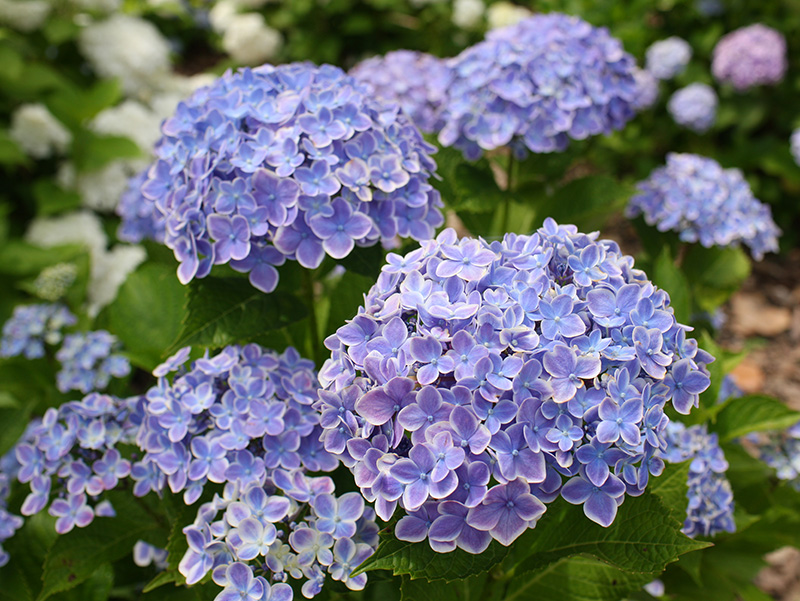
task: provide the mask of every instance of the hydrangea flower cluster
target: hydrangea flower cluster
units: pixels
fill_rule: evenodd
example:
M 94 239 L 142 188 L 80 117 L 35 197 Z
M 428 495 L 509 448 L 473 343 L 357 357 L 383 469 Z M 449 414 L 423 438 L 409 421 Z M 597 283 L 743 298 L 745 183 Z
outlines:
M 166 230 L 165 226 L 166 220 L 165 215 L 157 209 L 155 203 L 143 201 L 141 193 L 141 187 L 147 180 L 149 168 L 131 178 L 126 189 L 120 197 L 115 212 L 122 218 L 117 233 L 118 238 L 123 241 L 133 243 L 139 243 L 147 239 L 151 239 L 163 244 L 165 240 Z
M 17 530 L 23 526 L 23 518 L 9 512 L 7 503 L 10 492 L 11 483 L 15 480 L 19 467 L 13 449 L 0 457 L 0 567 L 4 566 L 8 562 L 10 557 L 7 551 L 4 550 L 2 544 L 7 540 L 12 537 Z
M 320 442 L 319 414 L 312 408 L 318 386 L 312 362 L 302 359 L 292 347 L 280 355 L 252 343 L 242 347 L 230 345 L 213 357 L 206 356 L 189 364 L 189 346 L 183 349 L 154 370 L 159 382 L 146 393 L 141 415 L 142 427 L 136 440 L 145 455 L 133 465 L 134 495 L 141 496 L 152 490 L 159 493 L 167 484 L 173 493 L 183 492 L 186 504 L 192 504 L 199 498 L 207 482 L 220 483 L 233 482 L 244 488 L 251 483 L 264 484 L 278 468 L 286 470 L 332 471 L 338 464 L 337 460 L 324 451 Z
M 443 125 L 440 114 L 441 108 L 446 100 L 452 74 L 445 61 L 429 54 L 406 50 L 397 50 L 380 57 L 372 57 L 361 62 L 352 68 L 349 73 L 352 77 L 373 89 L 377 96 L 393 103 L 399 104 L 402 109 L 423 132 L 430 133 L 438 132 Z
M 210 86 L 196 91 L 162 126 L 163 137 L 156 146 L 157 160 L 148 171 L 139 202 L 154 204 L 153 219 L 164 217 L 165 243 L 179 260 L 178 277 L 183 284 L 208 274 L 213 264 L 227 264 L 249 275 L 252 285 L 268 293 L 278 284 L 277 266 L 291 258 L 307 268 L 317 268 L 326 254 L 338 260 L 348 255 L 356 245 L 367 246 L 399 236 L 426 240 L 443 221 L 440 196 L 428 182 L 436 166 L 429 155 L 434 149 L 395 104 L 374 100 L 369 89 L 335 67 L 292 64 L 229 72 Z M 148 209 L 125 209 L 126 214 L 146 218 Z
M 15 307 L 11 318 L 3 325 L 2 336 L 0 343 L 0 357 L 12 357 L 21 355 L 29 359 L 35 359 L 45 356 L 45 344 L 52 345 L 58 344 L 62 339 L 62 329 L 77 324 L 77 318 L 62 304 L 35 304 L 33 305 L 19 305 Z
M 784 77 L 787 67 L 787 50 L 785 37 L 778 31 L 762 24 L 754 24 L 736 30 L 722 37 L 713 50 L 712 63 L 712 73 L 718 81 L 732 84 L 739 91 L 760 85 L 771 85 L 779 83 Z
M 571 138 L 576 140 L 622 128 L 635 113 L 631 104 L 635 96 L 634 60 L 604 28 L 596 28 L 581 19 L 556 13 L 533 16 L 514 25 L 491 31 L 486 40 L 467 49 L 449 63 L 455 74 L 442 115 L 445 123 L 439 135 L 440 144 L 457 147 L 470 159 L 478 158 L 483 151 L 509 145 L 522 157 L 530 150 L 535 153 L 563 151 Z
M 746 244 L 755 259 L 760 260 L 766 252 L 778 251 L 778 237 L 781 232 L 772 219 L 770 207 L 755 198 L 741 172 L 736 168 L 724 169 L 713 159 L 686 153 L 669 153 L 665 166 L 655 169 L 648 179 L 637 183 L 638 191 L 631 199 L 626 211 L 628 218 L 643 214 L 648 225 L 655 225 L 659 231 L 675 230 L 684 242 L 697 242 L 706 247 L 719 246 L 724 247 Z
M 140 567 L 146 567 L 151 565 L 155 566 L 157 570 L 162 571 L 166 569 L 168 565 L 167 560 L 169 552 L 144 541 L 140 540 L 134 544 L 133 551 L 133 560 L 136 565 Z
M 750 441 L 755 444 L 759 459 L 776 470 L 776 474 L 779 479 L 788 481 L 795 489 L 800 490 L 800 421 L 782 432 L 759 433 L 749 437 Z
M 363 497 L 357 491 L 335 497 L 333 481 L 328 477 L 308 477 L 300 470 L 290 471 L 278 469 L 264 486 L 253 482 L 242 488 L 230 482 L 222 493 L 200 507 L 195 523 L 183 529 L 190 546 L 178 567 L 189 584 L 195 583 L 211 570 L 215 582 L 225 588 L 216 599 L 235 600 L 246 598 L 288 601 L 293 598 L 292 587 L 285 583 L 290 580 L 304 580 L 300 591 L 308 599 L 321 592 L 327 574 L 354 590 L 363 590 L 367 580 L 366 574 L 351 577 L 352 571 L 374 552 L 378 543 L 378 529 L 373 511 L 365 505 Z
M 115 447 L 119 444 L 130 444 L 135 438 L 138 427 L 135 415 L 139 397 L 119 399 L 93 392 L 81 401 L 73 401 L 48 410 L 40 421 L 35 422 L 15 448 L 15 456 L 19 466 L 16 478 L 19 482 L 29 483 L 30 491 L 21 508 L 21 513 L 26 516 L 34 515 L 49 506 L 49 513 L 58 518 L 54 527 L 59 534 L 67 533 L 75 527 L 84 527 L 93 521 L 94 517 L 115 515 L 109 501 L 98 501 L 98 497 L 105 491 L 115 488 L 120 480 L 130 475 L 131 465 Z
M 679 422 L 670 422 L 666 429 L 667 446 L 661 455 L 666 462 L 675 463 L 691 460 L 688 482 L 688 502 L 685 522 L 682 531 L 688 536 L 713 536 L 720 532 L 735 532 L 736 528 L 733 518 L 734 501 L 731 486 L 725 474 L 729 466 L 719 445 L 717 434 L 708 434 L 705 424 L 687 427 Z
M 658 79 L 652 75 L 649 71 L 643 69 L 635 68 L 633 73 L 635 81 L 635 94 L 632 103 L 633 108 L 639 111 L 647 109 L 654 105 L 658 98 L 660 92 Z
M 716 93 L 711 86 L 703 83 L 693 83 L 676 91 L 670 98 L 667 105 L 668 111 L 676 123 L 698 133 L 704 133 L 715 123 L 718 100 Z
M 104 330 L 68 334 L 65 338 L 63 344 L 56 354 L 56 358 L 61 364 L 61 369 L 56 375 L 58 389 L 62 392 L 77 390 L 85 393 L 104 389 L 110 381 L 111 377 L 123 377 L 129 374 L 131 368 L 127 357 L 119 353 L 120 344 L 115 336 Z
M 662 80 L 668 80 L 683 72 L 691 59 L 692 49 L 688 42 L 677 36 L 673 36 L 653 43 L 645 52 L 646 70 L 656 78 Z
M 325 448 L 349 466 L 367 501 L 374 501 L 378 516 L 388 521 L 399 504 L 405 511 L 394 532 L 401 540 L 418 541 L 428 538 L 433 549 L 444 552 L 458 547 L 479 554 L 494 539 L 507 546 L 535 522 L 559 494 L 572 504 L 582 504 L 589 519 L 608 527 L 626 494 L 639 494 L 664 467 L 656 453 L 665 446 L 666 406 L 670 401 L 678 412 L 687 414 L 710 383 L 704 366 L 714 359 L 685 336 L 689 327 L 676 323 L 666 292 L 655 287 L 614 242 L 579 233 L 574 226 L 559 226 L 549 218 L 538 232 L 529 236 L 506 235 L 502 242 L 461 239 L 450 228 L 405 256 L 392 254 L 358 314 L 325 342 L 333 354 L 320 371 L 320 408 Z

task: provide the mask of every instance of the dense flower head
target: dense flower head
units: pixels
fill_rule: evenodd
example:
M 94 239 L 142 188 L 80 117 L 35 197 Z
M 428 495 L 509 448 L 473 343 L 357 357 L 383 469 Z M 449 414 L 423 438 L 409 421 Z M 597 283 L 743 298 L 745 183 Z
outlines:
M 124 377 L 130 373 L 130 363 L 126 356 L 120 353 L 120 344 L 115 336 L 104 330 L 81 332 L 67 335 L 55 356 L 61 364 L 61 369 L 56 375 L 58 389 L 62 392 L 76 390 L 85 393 L 102 390 L 108 385 L 112 377 Z
M 658 79 L 652 75 L 649 71 L 643 69 L 635 68 L 633 73 L 635 81 L 635 94 L 631 105 L 638 111 L 649 108 L 654 105 L 658 98 L 660 92 Z
M 292 347 L 280 355 L 253 344 L 243 346 L 228 346 L 217 354 L 190 361 L 188 346 L 153 371 L 159 382 L 146 393 L 141 412 L 142 425 L 137 441 L 145 455 L 133 465 L 134 495 L 141 496 L 152 490 L 158 492 L 167 484 L 173 493 L 183 492 L 185 501 L 190 504 L 200 497 L 206 483 L 234 482 L 243 488 L 251 482 L 264 485 L 276 469 L 290 470 L 331 471 L 338 465 L 337 460 L 322 448 L 318 413 L 312 408 L 318 385 L 312 362 L 302 359 Z
M 691 460 L 688 483 L 686 519 L 682 530 L 688 536 L 713 536 L 720 532 L 734 532 L 736 528 L 733 517 L 734 504 L 731 486 L 725 474 L 728 468 L 728 463 L 719 444 L 717 435 L 708 433 L 705 424 L 688 427 L 679 422 L 671 422 L 666 428 L 667 448 L 660 453 L 664 460 L 671 463 L 678 463 Z
M 494 538 L 506 546 L 534 523 L 560 493 L 569 503 L 582 504 L 587 517 L 607 527 L 626 494 L 639 494 L 664 465 L 654 455 L 664 446 L 665 406 L 670 402 L 678 412 L 687 414 L 710 383 L 704 366 L 713 359 L 685 335 L 690 328 L 677 323 L 665 292 L 656 288 L 614 242 L 579 233 L 574 226 L 559 226 L 549 218 L 538 232 L 529 236 L 508 234 L 502 241 L 460 239 L 450 228 L 405 256 L 391 255 L 357 315 L 325 341 L 332 354 L 320 371 L 319 407 L 325 448 L 350 467 L 365 498 L 374 502 L 378 516 L 388 521 L 399 504 L 405 511 L 394 533 L 403 540 L 420 541 L 428 538 L 432 547 L 442 552 L 458 547 L 477 554 Z
M 3 549 L 2 543 L 13 536 L 16 531 L 23 526 L 23 520 L 20 516 L 11 513 L 8 509 L 8 499 L 10 495 L 11 483 L 15 480 L 19 467 L 15 457 L 14 449 L 13 448 L 4 455 L 0 457 L 0 567 L 4 566 L 8 561 L 10 557 L 7 551 Z
M 208 274 L 213 264 L 229 264 L 235 269 L 249 274 L 252 285 L 270 293 L 278 283 L 277 267 L 289 258 L 310 269 L 318 266 L 326 254 L 338 260 L 348 255 L 355 245 L 367 246 L 399 236 L 426 240 L 443 221 L 440 194 L 427 182 L 436 168 L 429 154 L 434 150 L 396 104 L 373 99 L 371 91 L 336 67 L 296 63 L 230 72 L 178 105 L 176 113 L 162 124 L 163 136 L 156 148 L 157 160 L 148 171 L 139 202 L 154 204 L 151 214 L 156 224 L 163 216 L 164 240 L 179 261 L 178 277 L 183 283 Z M 148 209 L 133 210 L 130 199 L 124 214 L 137 218 L 147 217 Z
M 653 43 L 646 51 L 646 70 L 656 78 L 662 80 L 671 79 L 685 70 L 692 56 L 692 48 L 684 39 L 673 36 Z
M 452 76 L 450 69 L 442 59 L 425 53 L 407 50 L 396 50 L 388 53 L 384 56 L 371 57 L 359 63 L 350 70 L 349 74 L 357 80 L 371 87 L 376 95 L 388 101 L 399 104 L 402 109 L 423 132 L 430 133 L 438 132 L 442 126 L 440 111 L 445 101 Z
M 634 113 L 631 103 L 635 95 L 634 60 L 604 28 L 596 28 L 576 17 L 555 13 L 533 16 L 514 25 L 491 31 L 485 41 L 469 48 L 450 61 L 454 76 L 442 114 L 445 124 L 439 135 L 440 144 L 460 148 L 468 158 L 478 158 L 483 151 L 509 145 L 523 157 L 529 150 L 535 153 L 563 151 L 571 138 L 576 140 L 622 128 Z
M 760 260 L 766 252 L 777 252 L 780 231 L 773 221 L 769 206 L 756 199 L 741 172 L 736 168 L 724 169 L 714 159 L 686 153 L 670 153 L 667 157 L 667 164 L 654 170 L 648 179 L 637 183 L 638 191 L 631 199 L 627 211 L 628 218 L 643 214 L 646 222 L 661 231 L 677 231 L 684 242 L 697 242 L 706 247 L 719 246 L 724 247 L 746 244 L 754 258 Z
M 753 445 L 759 458 L 768 465 L 776 470 L 776 474 L 779 479 L 787 481 L 795 489 L 800 490 L 800 421 L 785 430 L 755 433 L 747 437 L 748 442 Z
M 117 234 L 119 239 L 126 242 L 137 243 L 150 239 L 164 244 L 166 234 L 165 225 L 165 215 L 157 209 L 153 202 L 142 202 L 141 187 L 147 180 L 149 168 L 131 178 L 126 189 L 120 197 L 115 210 L 121 219 Z
M 731 83 L 737 90 L 743 90 L 760 85 L 771 85 L 781 82 L 787 69 L 787 50 L 785 37 L 778 31 L 762 24 L 754 24 L 736 30 L 722 37 L 713 50 L 712 65 L 712 72 L 717 81 Z
M 99 499 L 103 492 L 115 488 L 119 481 L 130 474 L 132 464 L 120 454 L 117 445 L 133 443 L 139 426 L 134 414 L 141 398 L 121 399 L 93 392 L 80 401 L 72 401 L 46 411 L 41 420 L 35 420 L 15 447 L 14 453 L 18 467 L 14 478 L 22 483 L 29 483 L 30 492 L 22 504 L 21 513 L 26 516 L 36 514 L 47 507 L 50 514 L 58 518 L 55 525 L 56 531 L 62 535 L 76 527 L 85 527 L 97 516 L 107 516 L 115 514 L 113 508 L 108 501 Z
M 7 320 L 3 326 L 2 335 L 0 342 L 0 357 L 12 357 L 21 355 L 29 359 L 33 359 L 43 357 L 45 353 L 45 345 L 55 345 L 62 341 L 62 329 L 77 324 L 77 318 L 62 304 L 35 304 L 33 305 L 19 305 L 15 307 L 11 318 Z
M 711 86 L 703 83 L 692 83 L 674 92 L 667 104 L 668 111 L 676 123 L 698 133 L 704 133 L 715 123 L 718 100 L 716 93 Z
M 189 584 L 195 584 L 211 571 L 214 582 L 225 588 L 216 599 L 221 601 L 247 599 L 279 601 L 289 601 L 294 597 L 288 581 L 302 580 L 301 590 L 304 597 L 311 598 L 321 592 L 326 576 L 342 582 L 351 590 L 363 590 L 367 580 L 366 574 L 351 577 L 352 571 L 376 550 L 378 542 L 378 531 L 374 511 L 365 505 L 363 497 L 355 491 L 336 497 L 332 479 L 328 477 L 310 477 L 301 470 L 279 470 L 265 484 L 251 483 L 242 487 L 234 483 L 227 483 L 222 495 L 216 494 L 211 501 L 200 506 L 194 523 L 184 528 L 189 547 L 178 567 Z

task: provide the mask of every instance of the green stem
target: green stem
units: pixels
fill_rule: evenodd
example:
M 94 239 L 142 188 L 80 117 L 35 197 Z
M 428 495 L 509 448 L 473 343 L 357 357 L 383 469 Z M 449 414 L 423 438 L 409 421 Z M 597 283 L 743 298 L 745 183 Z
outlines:
M 303 269 L 303 277 L 304 291 L 309 310 L 309 322 L 310 338 L 312 357 L 318 367 L 320 363 L 320 351 L 319 330 L 316 312 L 316 300 L 314 288 L 314 278 L 311 270 Z
M 689 250 L 689 245 L 685 243 L 681 243 L 679 247 L 677 255 L 674 261 L 674 265 L 679 268 L 681 267 Z
M 514 183 L 513 178 L 516 161 L 512 151 L 510 151 L 506 174 L 506 192 L 503 205 L 502 226 L 501 236 L 502 236 L 509 231 L 510 219 L 510 209 L 511 199 L 514 189 Z

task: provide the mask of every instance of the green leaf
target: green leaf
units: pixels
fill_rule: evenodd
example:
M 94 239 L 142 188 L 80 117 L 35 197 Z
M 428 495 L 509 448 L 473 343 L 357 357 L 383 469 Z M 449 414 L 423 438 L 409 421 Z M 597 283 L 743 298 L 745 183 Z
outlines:
M 278 329 L 303 319 L 307 314 L 307 308 L 298 298 L 288 293 L 277 291 L 267 295 L 256 289 L 245 278 L 209 277 L 194 281 L 189 285 L 185 316 L 180 333 L 167 354 L 187 345 L 214 348 L 218 348 L 241 341 L 247 341 L 261 334 Z
M 721 441 L 728 441 L 752 432 L 772 430 L 782 430 L 800 421 L 800 413 L 790 410 L 781 400 L 761 395 L 748 395 L 743 397 L 728 400 L 718 414 L 710 429 L 718 433 Z
M 488 591 L 484 588 L 488 578 L 485 573 L 453 582 L 448 582 L 441 580 L 430 582 L 424 579 L 413 579 L 403 575 L 401 587 L 401 601 L 489 601 L 484 595 Z
M 696 243 L 687 253 L 682 268 L 688 280 L 694 286 L 694 297 L 701 309 L 712 311 L 725 302 L 730 295 L 738 289 L 750 273 L 751 265 L 749 258 L 741 248 L 705 248 Z
M 661 475 L 656 478 L 652 478 L 648 490 L 660 498 L 662 502 L 672 513 L 676 520 L 682 522 L 686 515 L 688 500 L 687 496 L 688 490 L 688 478 L 691 464 L 689 460 L 676 464 L 668 464 Z
M 661 571 L 651 572 L 630 572 L 621 570 L 590 557 L 578 556 L 561 560 L 541 570 L 526 576 L 515 576 L 505 594 L 488 597 L 493 601 L 527 601 L 532 598 L 538 601 L 562 601 L 567 600 L 592 601 L 617 601 L 636 591 L 659 575 Z
M 183 528 L 192 522 L 197 513 L 197 507 L 184 505 L 180 503 L 177 510 L 172 518 L 169 536 L 165 549 L 167 553 L 167 569 L 154 577 L 143 589 L 143 593 L 147 593 L 167 584 L 177 585 L 186 583 L 185 577 L 178 570 L 179 564 L 188 548 L 188 543 Z
M 14 240 L 0 248 L 0 273 L 18 276 L 37 276 L 44 268 L 58 263 L 69 262 L 82 255 L 88 256 L 88 249 L 81 245 L 68 245 L 45 248 L 26 243 L 20 240 Z
M 605 175 L 592 175 L 569 181 L 549 196 L 535 201 L 537 212 L 536 226 L 541 225 L 546 217 L 551 217 L 561 224 L 576 224 L 582 232 L 601 228 L 609 217 L 624 206 L 632 192 L 632 187 Z
M 385 254 L 380 244 L 376 244 L 368 247 L 355 247 L 351 253 L 346 257 L 338 262 L 349 271 L 369 278 L 374 282 L 378 276 L 384 263 Z
M 653 265 L 652 280 L 655 284 L 669 293 L 670 297 L 670 304 L 673 308 L 677 322 L 688 324 L 691 316 L 691 303 L 689 285 L 681 270 L 676 266 L 672 258 L 669 247 L 665 246 Z
M 55 116 L 65 123 L 75 128 L 79 127 L 86 121 L 93 118 L 104 109 L 114 105 L 122 98 L 122 91 L 118 79 L 102 79 L 87 90 L 74 85 L 66 85 L 48 100 L 48 106 Z M 81 130 L 81 135 L 93 137 L 87 130 Z
M 29 422 L 33 407 L 30 403 L 22 407 L 0 407 L 0 423 L 3 427 L 0 430 L 0 457 L 7 452 L 16 444 L 24 432 Z M 9 399 L 13 400 L 15 399 L 6 393 L 1 393 L 4 399 Z
M 61 213 L 81 207 L 81 197 L 77 192 L 65 190 L 56 184 L 53 180 L 47 179 L 38 179 L 33 186 L 33 194 L 37 207 L 37 214 L 40 216 L 46 216 Z
M 71 589 L 90 578 L 99 567 L 107 562 L 112 562 L 130 554 L 134 544 L 141 539 L 158 544 L 164 543 L 161 527 L 148 512 L 144 510 L 130 494 L 121 492 L 110 497 L 118 516 L 111 518 L 97 518 L 86 528 L 76 529 L 58 538 L 50 549 L 44 563 L 42 580 L 43 586 L 36 601 L 43 601 L 56 593 Z
M 591 556 L 620 569 L 633 572 L 660 572 L 666 564 L 676 560 L 682 554 L 707 547 L 709 543 L 692 540 L 680 532 L 680 524 L 655 494 L 646 492 L 639 497 L 627 497 L 620 507 L 613 523 L 607 529 L 590 521 L 584 516 L 582 507 L 570 505 L 561 499 L 551 504 L 536 528 L 525 533 L 515 544 L 515 557 L 526 557 L 517 567 L 517 574 L 540 569 L 563 558 L 580 554 Z
M 494 540 L 485 551 L 478 555 L 468 553 L 460 549 L 445 553 L 438 553 L 432 550 L 427 542 L 411 543 L 396 539 L 393 534 L 383 535 L 375 553 L 354 570 L 352 575 L 375 570 L 389 570 L 395 575 L 407 575 L 413 578 L 424 578 L 428 580 L 443 580 L 447 582 L 457 581 L 487 571 L 506 557 L 510 551 L 509 547 L 504 547 Z
M 179 334 L 186 301 L 186 289 L 177 279 L 174 268 L 161 264 L 145 264 L 129 276 L 119 291 L 116 299 L 108 308 L 109 329 L 123 342 L 126 351 L 133 362 L 146 370 L 150 371 L 162 361 L 164 351 Z
M 24 62 L 22 56 L 16 50 L 6 43 L 0 45 L 0 79 L 6 79 L 13 80 L 18 78 L 22 73 L 24 66 Z
M 128 138 L 120 136 L 102 136 L 82 129 L 75 137 L 73 145 L 73 156 L 76 167 L 79 172 L 90 172 L 98 170 L 115 160 L 122 159 L 141 158 L 142 152 L 137 144 Z
M 328 316 L 323 338 L 333 333 L 347 322 L 355 317 L 359 306 L 364 304 L 364 295 L 375 282 L 371 279 L 353 272 L 345 272 L 341 277 L 338 282 L 331 290 L 328 296 L 331 300 Z
M 0 164 L 10 166 L 24 165 L 30 162 L 29 157 L 23 152 L 15 141 L 10 138 L 7 131 L 0 129 Z

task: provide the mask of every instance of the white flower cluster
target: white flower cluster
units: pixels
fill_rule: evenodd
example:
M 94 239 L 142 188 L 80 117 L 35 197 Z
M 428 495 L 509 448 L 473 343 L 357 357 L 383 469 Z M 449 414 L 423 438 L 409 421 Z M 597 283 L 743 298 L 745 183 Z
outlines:
M 14 29 L 24 32 L 30 32 L 36 30 L 43 24 L 50 12 L 51 8 L 50 4 L 45 0 L 0 0 L 0 24 L 6 25 Z
M 513 25 L 532 15 L 531 11 L 525 7 L 513 4 L 505 0 L 502 0 L 489 6 L 486 12 L 486 16 L 489 29 L 495 29 Z
M 219 0 L 210 11 L 209 17 L 214 30 L 222 36 L 222 45 L 224 50 L 237 62 L 244 65 L 257 65 L 272 60 L 282 48 L 283 38 L 279 32 L 268 25 L 263 15 L 253 12 L 241 12 L 242 9 L 255 8 L 264 3 L 264 0 Z
M 72 140 L 72 134 L 49 111 L 44 105 L 38 103 L 34 104 L 25 104 L 18 107 L 12 115 L 9 135 L 20 147 L 27 154 L 33 158 L 40 159 L 48 158 L 56 154 L 63 154 Z

